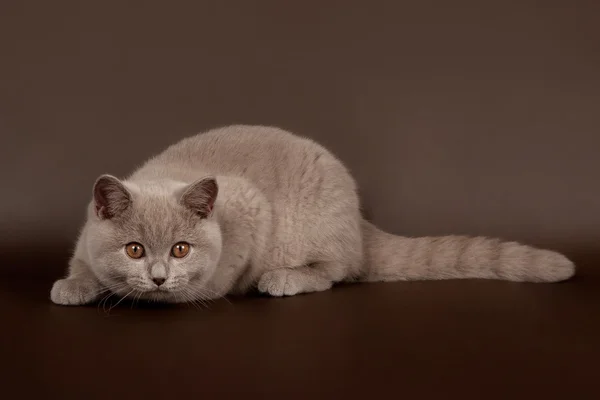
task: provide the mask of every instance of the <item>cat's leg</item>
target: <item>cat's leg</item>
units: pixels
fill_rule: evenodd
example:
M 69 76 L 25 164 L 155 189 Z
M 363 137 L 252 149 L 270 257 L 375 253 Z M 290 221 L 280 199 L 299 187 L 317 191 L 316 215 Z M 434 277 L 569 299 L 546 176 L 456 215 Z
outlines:
M 97 299 L 103 291 L 102 286 L 90 269 L 89 266 L 79 259 L 71 259 L 70 271 L 67 278 L 57 280 L 52 287 L 50 295 L 52 302 L 61 305 L 81 305 L 91 303 Z
M 258 290 L 263 293 L 273 296 L 291 296 L 296 294 L 322 291 L 330 289 L 334 283 L 343 280 L 348 269 L 347 267 L 336 262 L 319 262 L 307 266 L 303 266 L 292 268 L 279 268 L 267 271 L 260 278 L 258 282 Z
M 328 223 L 326 218 L 321 219 L 321 223 L 312 227 L 307 236 L 315 239 L 309 241 L 310 257 L 329 261 L 322 261 L 310 262 L 306 265 L 294 267 L 270 269 L 264 272 L 258 281 L 258 290 L 263 293 L 269 294 L 273 296 L 291 296 L 296 294 L 322 291 L 330 289 L 334 283 L 354 279 L 360 272 L 363 258 L 361 233 L 357 226 L 358 212 L 350 210 L 343 218 L 336 218 L 333 223 Z

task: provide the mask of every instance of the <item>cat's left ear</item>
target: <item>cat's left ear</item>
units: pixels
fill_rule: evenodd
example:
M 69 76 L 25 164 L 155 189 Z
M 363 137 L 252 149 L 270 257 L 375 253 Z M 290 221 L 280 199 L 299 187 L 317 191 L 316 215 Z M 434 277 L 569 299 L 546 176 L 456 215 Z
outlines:
M 206 177 L 191 184 L 187 187 L 181 196 L 181 204 L 197 213 L 202 218 L 206 218 L 211 215 L 218 193 L 218 186 L 215 177 Z

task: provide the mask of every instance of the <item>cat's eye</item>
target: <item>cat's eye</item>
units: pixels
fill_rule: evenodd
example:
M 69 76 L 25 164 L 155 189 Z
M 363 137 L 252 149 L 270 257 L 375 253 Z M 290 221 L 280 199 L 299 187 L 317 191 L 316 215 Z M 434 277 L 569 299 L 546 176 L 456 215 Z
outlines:
M 128 256 L 134 259 L 138 259 L 144 256 L 144 248 L 141 244 L 134 242 L 127 244 L 125 249 Z
M 190 248 L 189 244 L 184 242 L 179 242 L 173 246 L 171 252 L 172 256 L 178 258 L 182 258 L 186 256 L 189 252 Z

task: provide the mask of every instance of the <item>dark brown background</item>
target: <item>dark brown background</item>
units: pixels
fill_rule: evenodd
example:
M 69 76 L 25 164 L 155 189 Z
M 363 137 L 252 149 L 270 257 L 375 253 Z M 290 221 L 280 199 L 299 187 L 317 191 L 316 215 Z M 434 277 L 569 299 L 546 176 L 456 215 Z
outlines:
M 31 379 L 25 387 L 65 395 L 63 370 L 80 369 L 88 354 L 100 363 L 93 372 L 101 375 L 105 365 L 117 365 L 116 381 L 128 383 L 119 373 L 149 378 L 136 389 L 158 394 L 180 390 L 158 381 L 163 371 L 186 369 L 184 359 L 199 368 L 206 356 L 212 365 L 201 390 L 217 389 L 226 373 L 233 380 L 224 386 L 232 394 L 242 373 L 227 366 L 243 364 L 247 393 L 270 393 L 259 366 L 279 394 L 294 387 L 341 390 L 362 381 L 355 390 L 385 391 L 398 385 L 422 393 L 451 390 L 428 381 L 428 376 L 461 392 L 465 377 L 485 371 L 469 389 L 505 382 L 495 393 L 543 386 L 551 393 L 568 392 L 598 349 L 590 347 L 600 335 L 590 322 L 596 317 L 597 289 L 589 280 L 598 269 L 600 229 L 599 173 L 600 125 L 600 8 L 597 1 L 299 1 L 137 1 L 0 1 L 0 149 L 2 193 L 0 197 L 4 315 L 10 315 L 4 343 L 10 343 L 13 373 Z M 242 300 L 234 311 L 221 302 L 213 314 L 147 309 L 129 311 L 129 319 L 104 319 L 92 309 L 61 309 L 47 303 L 49 285 L 63 270 L 95 178 L 103 172 L 122 176 L 173 141 L 206 129 L 233 123 L 276 125 L 319 140 L 345 161 L 359 181 L 367 213 L 384 229 L 410 235 L 462 233 L 501 236 L 564 251 L 581 265 L 579 281 L 556 286 L 516 286 L 493 282 L 391 284 L 337 289 L 333 292 L 284 300 Z M 112 391 L 81 371 L 74 393 L 87 396 L 90 388 L 106 398 Z M 297 344 L 312 338 L 329 350 L 273 350 L 283 334 Z M 185 332 L 182 340 L 199 340 L 193 350 L 170 351 L 170 363 L 160 364 L 171 343 L 180 343 L 177 332 Z M 339 378 L 306 378 L 320 367 L 339 372 Z M 281 329 L 276 341 L 265 339 L 265 326 Z M 397 365 L 371 379 L 372 363 L 379 367 Z M 238 327 L 231 344 L 213 344 Z M 389 334 L 370 338 L 372 323 Z M 437 332 L 449 332 L 450 345 L 442 345 Z M 148 365 L 157 342 L 157 370 Z M 124 356 L 121 338 L 128 340 L 129 358 Z M 374 344 L 393 358 L 380 359 Z M 305 326 L 319 326 L 318 332 L 305 332 Z M 207 355 L 203 341 L 213 343 Z

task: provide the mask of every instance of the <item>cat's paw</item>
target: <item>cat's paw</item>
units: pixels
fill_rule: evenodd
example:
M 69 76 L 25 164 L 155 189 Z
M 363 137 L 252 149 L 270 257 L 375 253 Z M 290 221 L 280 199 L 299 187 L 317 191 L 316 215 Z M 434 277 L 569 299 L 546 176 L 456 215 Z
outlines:
M 263 293 L 278 297 L 283 296 L 290 296 L 302 293 L 326 290 L 333 286 L 331 282 L 317 275 L 305 267 L 298 268 L 280 268 L 269 271 L 263 274 L 259 280 L 258 285 L 258 290 Z
M 97 283 L 92 280 L 72 279 L 60 279 L 55 282 L 51 290 L 50 297 L 53 303 L 61 305 L 81 305 L 93 302 L 97 297 L 99 293 L 100 287 Z
M 263 293 L 273 296 L 290 296 L 298 293 L 301 291 L 297 276 L 295 277 L 294 270 L 287 268 L 281 268 L 266 272 L 261 277 L 258 284 L 258 290 Z

